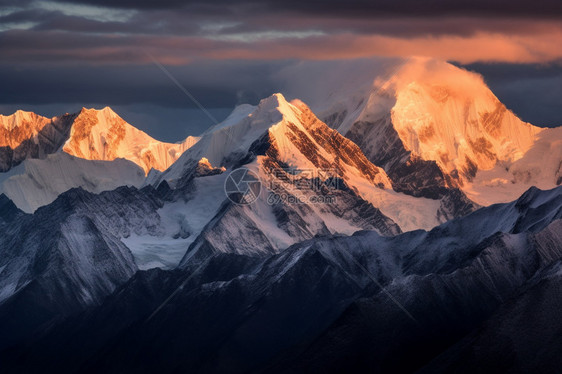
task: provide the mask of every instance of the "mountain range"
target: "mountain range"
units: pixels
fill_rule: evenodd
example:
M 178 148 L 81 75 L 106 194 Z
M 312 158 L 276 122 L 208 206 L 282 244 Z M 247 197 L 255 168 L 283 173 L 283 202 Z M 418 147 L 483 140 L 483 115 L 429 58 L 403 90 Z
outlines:
M 412 58 L 381 70 L 348 66 L 349 75 L 334 74 L 299 99 L 276 93 L 254 105 L 238 105 L 229 117 L 200 135 L 175 143 L 160 142 L 124 121 L 111 108 L 89 109 L 48 119 L 33 113 L 19 111 L 0 120 L 0 365 L 8 372 L 285 372 L 470 372 L 486 370 L 547 372 L 559 368 L 562 327 L 555 312 L 560 305 L 562 238 L 562 128 L 539 128 L 520 120 L 495 97 L 479 75 L 437 60 Z M 235 199 L 227 193 L 229 184 L 241 189 Z M 232 180 L 241 171 L 252 180 Z M 258 186 L 247 200 L 248 185 Z

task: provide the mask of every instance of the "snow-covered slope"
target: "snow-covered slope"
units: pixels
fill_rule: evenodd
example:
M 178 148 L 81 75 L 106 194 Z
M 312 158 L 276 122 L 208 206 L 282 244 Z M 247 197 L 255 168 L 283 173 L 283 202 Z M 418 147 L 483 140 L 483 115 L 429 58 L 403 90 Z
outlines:
M 542 130 L 520 120 L 498 100 L 484 83 L 481 76 L 440 61 L 424 59 L 412 59 L 407 62 L 393 75 L 385 81 L 378 80 L 373 83 L 373 89 L 360 105 L 360 110 L 349 114 L 338 127 L 341 132 L 346 133 L 358 127 L 357 122 L 368 122 L 381 119 L 380 116 L 390 114 L 389 123 L 396 132 L 404 148 L 424 160 L 434 160 L 445 173 L 453 176 L 454 180 L 461 184 L 471 179 L 475 170 L 489 170 L 499 161 L 512 162 L 520 158 L 534 144 L 536 135 Z M 384 140 L 372 136 L 368 141 L 379 142 Z
M 61 194 L 51 203 L 36 210 L 34 214 L 26 214 L 16 208 L 4 194 L 0 194 L 0 288 L 3 292 L 3 299 L 16 294 L 27 287 L 30 283 L 49 284 L 69 281 L 74 285 L 68 296 L 81 304 L 86 304 L 97 301 L 116 285 L 115 280 L 125 281 L 137 268 L 137 264 L 141 263 L 121 240 L 125 238 L 150 235 L 163 238 L 167 235 L 181 234 L 180 227 L 170 224 L 176 218 L 171 215 L 164 220 L 158 211 L 164 207 L 164 202 L 155 190 L 149 187 L 141 190 L 131 187 L 120 187 L 113 190 L 94 194 L 77 187 Z M 83 161 L 66 155 L 70 164 Z M 97 162 L 101 164 L 112 164 L 107 162 Z M 137 167 L 137 172 L 143 172 Z M 70 278 L 63 279 L 63 275 Z
M 197 137 L 189 137 L 180 143 L 166 143 L 155 140 L 145 133 L 135 128 L 126 122 L 108 107 L 101 110 L 83 108 L 73 122 L 69 138 L 64 145 L 63 151 L 74 156 L 91 160 L 113 160 L 117 158 L 124 158 L 135 163 L 144 169 L 147 174 L 151 169 L 164 170 L 177 160 L 182 153 L 198 141 Z
M 205 132 L 197 143 L 189 149 L 170 167 L 151 181 L 155 186 L 165 179 L 172 187 L 185 174 L 185 170 L 190 168 L 193 162 L 205 158 L 214 166 L 231 166 L 236 157 L 240 158 L 246 155 L 252 143 L 258 139 L 275 122 L 275 118 L 268 118 L 273 115 L 278 119 L 279 114 L 264 112 L 251 105 L 240 105 L 224 121 Z
M 463 189 L 471 199 L 483 205 L 499 202 L 505 202 L 511 200 L 533 185 L 542 189 L 548 189 L 562 184 L 562 127 L 554 128 L 543 129 L 538 135 L 534 143 L 521 158 L 511 163 L 500 162 L 491 169 L 479 171 L 471 183 Z
M 90 192 L 97 193 L 104 191 L 111 190 L 124 185 L 140 187 L 145 180 L 144 171 L 139 167 L 130 161 L 123 159 L 117 159 L 113 161 L 96 161 L 86 160 L 69 155 L 64 152 L 59 152 L 47 156 L 45 159 L 28 159 L 16 171 L 20 172 L 5 180 L 0 186 L 0 193 L 4 193 L 23 211 L 31 213 L 41 206 L 47 205 L 56 199 L 61 193 L 76 187 L 80 187 Z
M 79 114 L 48 120 L 21 113 L 4 122 L 8 171 L 0 176 L 3 191 L 30 215 L 18 209 L 3 193 L 0 199 L 0 362 L 12 364 L 16 371 L 62 369 L 73 372 L 85 367 L 95 371 L 151 371 L 252 372 L 273 367 L 280 372 L 351 372 L 364 363 L 369 371 L 416 371 L 490 317 L 498 307 L 556 275 L 548 296 L 556 299 L 562 252 L 562 186 L 545 192 L 533 187 L 513 202 L 476 209 L 459 188 L 475 200 L 487 204 L 506 199 L 530 185 L 547 187 L 562 183 L 562 129 L 542 130 L 521 122 L 492 95 L 478 76 L 437 61 L 414 59 L 399 67 L 396 74 L 377 81 L 364 79 L 364 69 L 323 98 L 325 124 L 304 102 L 275 94 L 255 106 L 240 105 L 227 120 L 206 132 L 201 139 L 174 145 L 159 142 L 130 126 L 108 108 L 100 111 L 84 109 Z M 528 300 L 517 301 L 516 322 L 525 323 L 526 309 L 537 301 L 551 309 L 560 303 L 545 303 L 539 288 Z M 257 184 L 261 187 L 249 202 L 227 191 L 233 185 Z M 531 309 L 542 318 L 537 325 L 543 332 L 559 314 Z M 243 168 L 256 179 L 232 182 L 230 173 Z M 511 352 L 501 333 L 488 326 L 485 334 L 499 340 L 499 345 Z M 14 129 L 26 122 L 33 122 L 21 137 Z M 509 325 L 508 336 L 517 336 Z
M 161 208 L 156 211 L 159 217 L 158 231 L 148 231 L 140 233 L 132 233 L 120 240 L 131 250 L 140 268 L 147 269 L 156 267 L 165 268 L 173 268 L 177 266 L 189 247 L 198 237 L 219 211 L 225 200 L 224 186 L 227 175 L 220 169 L 214 171 L 208 175 L 206 173 L 200 174 L 197 170 L 200 163 L 196 163 L 185 173 L 189 175 L 182 180 L 189 184 L 187 189 L 180 191 L 173 191 Z

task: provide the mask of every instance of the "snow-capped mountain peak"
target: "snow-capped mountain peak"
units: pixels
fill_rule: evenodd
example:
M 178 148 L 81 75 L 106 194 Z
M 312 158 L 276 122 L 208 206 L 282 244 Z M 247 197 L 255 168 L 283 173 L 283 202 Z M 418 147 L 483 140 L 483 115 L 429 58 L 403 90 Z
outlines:
M 193 162 L 204 158 L 215 167 L 230 167 L 242 157 L 246 156 L 251 145 L 264 134 L 271 127 L 281 122 L 285 116 L 296 122 L 293 106 L 287 102 L 282 94 L 278 93 L 261 100 L 258 106 L 242 105 L 234 109 L 233 113 L 221 123 L 210 129 L 201 136 L 200 140 L 184 153 L 179 160 L 153 182 L 157 184 L 162 180 L 172 181 L 181 178 L 186 168 L 190 168 Z
M 146 174 L 151 169 L 163 170 L 169 167 L 187 149 L 197 142 L 198 138 L 190 136 L 181 143 L 166 143 L 158 141 L 127 123 L 110 108 L 106 107 L 100 110 L 83 108 L 73 122 L 69 138 L 64 145 L 63 151 L 77 157 L 93 160 L 112 160 L 118 158 L 124 158 L 134 162 L 144 169 Z
M 446 63 L 430 60 L 420 60 L 406 65 L 385 84 L 393 87 L 396 101 L 391 111 L 391 118 L 397 132 L 406 149 L 426 160 L 434 160 L 448 174 L 459 173 L 458 180 L 461 184 L 472 179 L 476 170 L 488 170 L 494 167 L 497 162 L 511 163 L 521 158 L 535 142 L 536 136 L 542 130 L 520 120 L 500 102 L 484 83 L 481 76 Z
M 559 164 L 562 160 L 562 151 L 556 142 L 558 129 L 541 129 L 521 120 L 500 102 L 488 87 L 480 75 L 445 62 L 427 58 L 412 58 L 403 60 L 392 60 L 383 67 L 369 60 L 342 63 L 331 67 L 335 72 L 344 70 L 347 74 L 333 74 L 324 67 L 323 74 L 330 77 L 316 86 L 307 80 L 307 69 L 291 71 L 296 80 L 294 91 L 305 87 L 304 98 L 326 123 L 357 144 L 371 162 L 384 168 L 389 175 L 396 190 L 417 196 L 440 198 L 451 188 L 459 188 L 480 205 L 513 200 L 532 185 L 540 185 L 542 189 L 556 186 L 560 175 Z
M 375 79 L 371 91 L 356 104 L 361 109 L 350 114 L 337 127 L 343 134 L 350 133 L 357 138 L 368 129 L 359 132 L 361 124 L 371 123 L 373 127 L 382 122 L 378 127 L 391 126 L 404 150 L 415 157 L 436 162 L 443 172 L 451 177 L 451 182 L 461 185 L 472 180 L 477 170 L 489 170 L 499 162 L 510 163 L 520 159 L 531 147 L 542 130 L 520 120 L 499 101 L 486 85 L 480 75 L 434 59 L 414 58 L 403 64 L 390 78 Z M 374 134 L 361 140 L 365 143 L 380 143 L 384 141 Z
M 277 159 L 286 165 L 298 169 L 336 169 L 349 179 L 355 176 L 369 180 L 376 186 L 384 188 L 391 188 L 391 183 L 386 174 L 381 168 L 375 166 L 366 159 L 357 146 L 318 119 L 306 104 L 297 98 L 289 103 L 279 93 L 277 97 L 278 103 L 277 110 L 283 115 L 282 121 L 270 127 L 268 131 L 270 141 L 275 149 L 274 153 Z

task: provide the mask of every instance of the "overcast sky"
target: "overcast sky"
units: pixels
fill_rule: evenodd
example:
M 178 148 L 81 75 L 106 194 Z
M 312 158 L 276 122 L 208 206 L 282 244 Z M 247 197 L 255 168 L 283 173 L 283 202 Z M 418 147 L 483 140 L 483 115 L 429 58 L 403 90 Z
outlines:
M 278 71 L 305 60 L 321 60 L 422 55 L 448 60 L 483 74 L 486 81 L 499 98 L 523 119 L 538 125 L 562 125 L 562 2 L 558 0 L 523 1 L 519 0 L 434 0 L 429 2 L 416 0 L 286 1 L 248 0 L 182 1 L 107 0 L 55 1 L 0 0 L 0 114 L 8 114 L 20 108 L 51 116 L 88 107 L 111 106 L 127 120 L 160 139 L 174 142 L 190 134 L 198 134 L 213 123 L 174 84 L 154 63 L 153 59 L 159 61 L 219 120 L 225 117 L 234 105 L 246 102 L 254 103 L 279 89 Z

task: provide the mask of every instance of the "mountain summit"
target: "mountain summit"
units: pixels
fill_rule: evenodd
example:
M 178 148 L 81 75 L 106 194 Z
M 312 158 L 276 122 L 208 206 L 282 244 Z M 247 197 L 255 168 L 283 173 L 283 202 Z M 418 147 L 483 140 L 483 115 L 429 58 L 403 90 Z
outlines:
M 132 126 L 115 113 L 111 108 L 106 107 L 101 110 L 83 108 L 73 121 L 69 137 L 62 148 L 64 152 L 77 157 L 92 160 L 104 160 L 109 161 L 118 158 L 124 158 L 132 161 L 144 169 L 147 174 L 151 169 L 164 170 L 171 166 L 183 152 L 197 142 L 198 138 L 190 136 L 180 143 L 168 143 L 157 141 L 145 133 Z
M 473 200 L 482 205 L 513 200 L 534 184 L 548 189 L 560 184 L 562 148 L 557 141 L 562 135 L 561 129 L 543 129 L 522 121 L 501 103 L 486 85 L 481 76 L 445 62 L 424 58 L 414 58 L 395 62 L 381 71 L 369 69 L 365 61 L 347 63 L 358 67 L 348 75 L 331 77 L 322 87 L 325 93 L 316 91 L 308 93 L 312 109 L 331 126 L 356 143 L 373 163 L 383 167 L 393 181 L 396 190 L 418 196 L 437 198 L 446 194 L 447 189 L 459 188 Z M 299 88 L 305 83 L 299 81 Z

